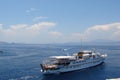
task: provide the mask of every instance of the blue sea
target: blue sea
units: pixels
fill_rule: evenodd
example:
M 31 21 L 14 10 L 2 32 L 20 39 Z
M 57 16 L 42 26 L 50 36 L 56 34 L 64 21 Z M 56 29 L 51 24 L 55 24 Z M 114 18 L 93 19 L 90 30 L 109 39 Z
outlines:
M 95 48 L 97 52 L 98 51 L 104 54 L 105 52 L 108 56 L 104 63 L 98 66 L 93 67 L 86 69 L 75 71 L 67 73 L 54 75 L 43 75 L 40 71 L 40 63 L 42 63 L 42 60 L 48 59 L 46 58 L 50 56 L 61 55 L 65 55 L 69 53 L 69 55 L 80 51 L 80 46 L 78 45 L 60 45 L 44 44 L 38 45 L 12 44 L 7 44 L 5 45 L 0 45 L 0 80 L 104 80 L 116 78 L 120 78 L 120 46 L 116 45 L 112 46 L 103 45 L 101 46 L 91 46 L 93 45 L 83 46 L 83 48 L 81 49 L 88 50 Z M 67 49 L 67 51 L 62 50 L 64 49 Z

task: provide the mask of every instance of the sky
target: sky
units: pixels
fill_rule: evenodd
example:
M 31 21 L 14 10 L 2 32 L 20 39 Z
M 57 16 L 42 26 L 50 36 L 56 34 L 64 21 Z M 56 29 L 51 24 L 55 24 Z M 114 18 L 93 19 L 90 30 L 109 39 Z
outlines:
M 36 44 L 57 43 L 80 42 L 82 38 L 82 40 L 87 42 L 94 41 L 120 41 L 120 0 L 0 0 L 0 41 L 10 42 L 21 43 L 34 43 Z

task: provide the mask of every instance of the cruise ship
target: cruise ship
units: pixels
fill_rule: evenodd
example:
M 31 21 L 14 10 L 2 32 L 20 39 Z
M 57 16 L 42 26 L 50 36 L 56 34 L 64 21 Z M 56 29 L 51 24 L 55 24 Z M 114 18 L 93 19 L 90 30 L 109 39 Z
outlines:
M 77 53 L 76 53 L 71 56 L 67 55 L 69 56 L 50 56 L 48 60 L 47 58 L 47 61 L 42 63 L 41 65 L 40 63 L 41 68 L 41 72 L 44 74 L 58 74 L 68 72 L 82 69 L 92 67 L 100 64 L 104 62 L 104 61 L 107 56 L 106 54 L 100 54 L 99 52 L 84 50 L 85 51 L 81 51 Z

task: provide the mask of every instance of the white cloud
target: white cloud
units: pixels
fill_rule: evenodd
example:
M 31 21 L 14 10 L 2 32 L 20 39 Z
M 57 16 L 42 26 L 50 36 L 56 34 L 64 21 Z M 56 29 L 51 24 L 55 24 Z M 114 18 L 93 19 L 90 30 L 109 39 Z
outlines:
M 120 28 L 120 23 L 115 23 L 111 24 L 101 25 L 98 25 L 91 27 L 87 29 L 88 32 L 93 30 L 97 31 L 101 31 L 99 30 L 103 31 L 107 31 L 111 29 L 118 28 Z
M 4 25 L 2 24 L 0 24 L 0 41 L 17 42 L 34 43 L 51 43 L 58 42 L 56 43 L 63 42 L 80 42 L 81 38 L 82 38 L 83 41 L 101 40 L 105 40 L 108 41 L 106 40 L 120 41 L 120 23 L 116 23 L 101 25 L 92 26 L 87 29 L 81 33 L 77 32 L 69 34 L 64 34 L 55 30 L 56 29 L 58 28 L 54 28 L 56 25 L 56 23 L 52 22 L 39 22 L 41 23 L 37 23 L 32 25 L 25 24 L 21 24 L 13 25 L 9 26 L 9 28 L 4 28 Z
M 0 24 L 0 27 L 4 25 L 2 24 Z
M 12 30 L 18 30 L 25 29 L 29 26 L 25 24 L 18 24 L 16 25 L 11 25 L 10 28 Z
M 105 41 L 103 40 L 108 41 L 106 40 L 110 41 L 108 40 L 113 41 L 120 41 L 120 23 L 112 23 L 112 24 L 98 25 L 89 27 L 89 28 L 84 31 L 82 32 L 84 33 L 78 33 L 80 32 L 76 33 L 77 32 L 73 33 L 70 33 L 72 34 L 65 37 L 67 38 L 63 41 L 70 42 L 80 42 L 82 38 L 83 41 L 91 41 L 98 40 L 98 41 L 102 40 Z
M 0 30 L 2 30 L 3 26 L 3 24 L 0 24 Z
M 112 40 L 116 41 L 120 40 L 120 34 L 119 36 L 120 30 L 120 23 L 113 23 L 111 24 L 99 25 L 88 28 L 83 34 L 84 38 L 87 40 Z
M 56 37 L 62 36 L 62 33 L 56 31 L 52 31 L 51 33 L 50 31 L 50 35 Z
M 27 28 L 29 29 L 36 30 L 40 30 L 40 29 L 52 27 L 56 25 L 55 23 L 51 22 L 43 22 L 35 24 L 30 27 Z
M 48 30 L 56 25 L 56 24 L 52 22 L 39 22 L 41 23 L 37 23 L 32 25 L 23 24 L 11 25 L 9 28 L 5 29 L 7 28 L 3 28 L 3 26 L 0 26 L 0 41 L 16 42 L 29 42 L 27 43 L 33 42 L 34 43 L 36 41 L 42 40 L 41 37 L 42 35 L 43 37 L 45 36 L 40 34 L 45 34 L 50 31 Z
M 39 16 L 37 17 L 36 17 L 32 20 L 34 21 L 38 21 L 42 19 L 47 19 L 48 17 L 43 16 Z

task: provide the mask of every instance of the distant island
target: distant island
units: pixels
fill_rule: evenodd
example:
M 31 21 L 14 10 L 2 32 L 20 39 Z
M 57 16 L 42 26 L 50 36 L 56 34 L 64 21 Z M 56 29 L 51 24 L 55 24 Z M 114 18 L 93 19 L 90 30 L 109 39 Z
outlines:
M 0 44 L 8 44 L 10 43 L 6 42 L 0 41 Z
M 21 43 L 9 42 L 0 41 L 0 45 L 12 44 L 24 44 L 26 43 Z
M 120 41 L 91 41 L 89 42 L 82 42 L 82 45 L 120 45 Z M 33 44 L 35 43 L 20 43 L 10 42 L 12 43 L 8 42 L 0 41 L 0 45 L 10 45 L 15 44 L 15 45 L 19 44 L 17 45 L 22 44 L 20 45 L 25 44 L 23 45 L 27 44 L 26 45 L 32 44 L 35 45 L 39 45 L 40 44 L 41 45 L 40 43 L 36 44 L 37 43 Z M 68 42 L 64 43 L 48 43 L 46 44 L 59 45 L 81 45 L 81 42 Z M 45 43 L 42 44 L 43 46 L 44 44 Z

